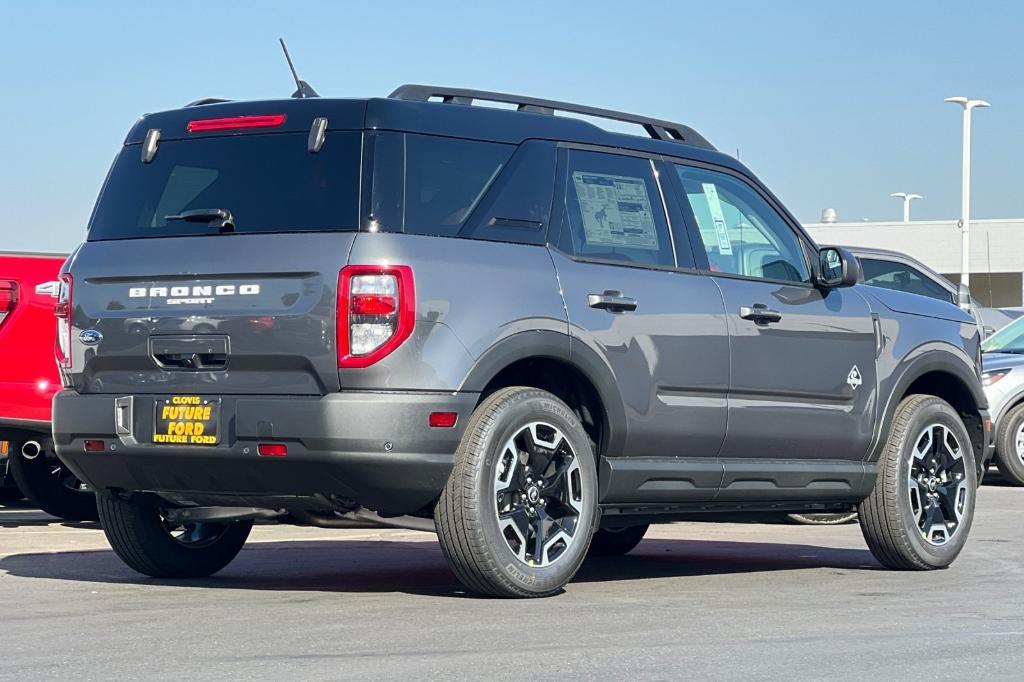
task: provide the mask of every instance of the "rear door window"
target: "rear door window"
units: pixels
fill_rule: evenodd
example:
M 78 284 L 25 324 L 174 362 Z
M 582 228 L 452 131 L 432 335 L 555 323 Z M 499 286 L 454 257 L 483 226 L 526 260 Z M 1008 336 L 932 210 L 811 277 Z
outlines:
M 567 153 L 564 176 L 562 182 L 563 219 L 558 245 L 564 251 L 581 258 L 641 265 L 672 266 L 676 264 L 665 211 L 651 161 L 645 158 L 571 149 Z
M 167 218 L 184 212 L 203 209 L 224 209 L 232 214 L 236 232 L 281 232 L 346 231 L 358 229 L 361 152 L 361 133 L 352 131 L 331 131 L 318 154 L 308 153 L 306 133 L 247 134 L 161 142 L 151 163 L 142 163 L 139 144 L 125 146 L 115 162 L 93 213 L 88 236 L 89 241 L 117 239 L 212 234 L 217 232 L 208 225 Z

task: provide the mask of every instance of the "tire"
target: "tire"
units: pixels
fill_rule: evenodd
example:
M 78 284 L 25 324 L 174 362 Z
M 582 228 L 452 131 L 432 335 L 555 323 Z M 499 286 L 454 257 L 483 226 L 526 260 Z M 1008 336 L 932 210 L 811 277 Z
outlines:
M 205 577 L 218 572 L 234 559 L 243 547 L 253 525 L 252 520 L 223 523 L 197 523 L 173 528 L 164 519 L 158 507 L 139 504 L 104 494 L 97 497 L 100 521 L 110 545 L 122 561 L 137 572 L 156 578 L 184 579 Z
M 589 556 L 622 556 L 633 550 L 642 540 L 649 527 L 648 523 L 641 525 L 618 528 L 600 528 L 595 532 L 591 541 L 589 552 Z
M 897 408 L 884 451 L 879 462 L 878 477 L 871 495 L 859 505 L 861 529 L 871 551 L 877 560 L 888 568 L 902 570 L 929 570 L 948 567 L 962 550 L 972 526 L 978 484 L 975 454 L 967 430 L 956 411 L 940 398 L 924 395 L 913 395 L 904 399 Z
M 22 494 L 33 504 L 48 514 L 70 521 L 96 521 L 98 517 L 94 493 L 83 485 L 66 467 L 60 460 L 45 452 L 30 460 L 20 454 L 22 443 L 18 442 L 10 457 L 10 465 L 11 473 Z
M 840 513 L 795 513 L 787 514 L 787 519 L 794 523 L 802 525 L 813 525 L 822 526 L 841 525 L 849 523 L 857 519 L 858 513 L 855 511 Z
M 996 463 L 1005 480 L 1010 483 L 1017 486 L 1024 486 L 1024 403 L 1014 407 L 1001 419 L 996 438 Z
M 502 597 L 541 597 L 558 593 L 575 575 L 586 556 L 597 518 L 597 467 L 589 438 L 572 410 L 551 393 L 532 388 L 514 387 L 502 389 L 485 399 L 472 414 L 455 456 L 453 469 L 435 509 L 435 524 L 442 549 L 455 575 L 468 589 L 479 594 Z

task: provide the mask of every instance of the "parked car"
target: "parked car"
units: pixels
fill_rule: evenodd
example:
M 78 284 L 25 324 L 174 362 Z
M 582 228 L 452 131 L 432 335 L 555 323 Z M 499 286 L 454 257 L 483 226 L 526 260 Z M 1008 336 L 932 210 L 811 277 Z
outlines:
M 51 403 L 53 395 L 61 386 L 53 356 L 55 340 L 54 306 L 58 275 L 66 255 L 0 252 L 0 448 L 3 479 L 2 497 L 8 501 L 24 496 L 46 512 L 70 520 L 96 519 L 97 515 L 94 496 L 55 455 L 51 433 Z
M 1019 319 L 985 340 L 983 344 L 983 382 L 990 405 L 995 427 L 996 462 L 1005 480 L 1017 485 L 1024 485 L 1024 319 Z
M 137 572 L 171 579 L 213 574 L 237 556 L 255 518 L 328 527 L 358 521 L 436 530 L 449 565 L 469 590 L 520 598 L 554 594 L 572 578 L 588 551 L 621 555 L 636 546 L 649 526 L 695 511 L 846 511 L 858 506 L 866 542 L 882 565 L 921 570 L 949 566 L 968 540 L 979 474 L 991 456 L 987 405 L 979 377 L 979 331 L 971 315 L 942 302 L 859 284 L 858 260 L 843 248 L 819 249 L 788 211 L 750 171 L 685 125 L 561 102 L 471 90 L 404 85 L 388 98 L 205 103 L 142 117 L 131 130 L 107 178 L 83 243 L 62 275 L 63 314 L 58 357 L 66 387 L 54 399 L 54 432 L 59 456 L 99 493 L 100 521 L 115 552 Z M 647 136 L 611 133 L 555 110 L 632 122 Z M 486 100 L 513 104 L 516 111 L 473 105 Z M 193 319 L 213 329 L 197 334 Z
M 921 262 L 906 254 L 889 250 L 860 247 L 848 247 L 861 262 L 863 282 L 868 285 L 912 293 L 959 305 L 959 287 Z M 981 306 L 972 296 L 969 303 L 970 311 L 981 324 L 986 337 L 1020 317 L 1022 312 L 1012 309 L 1004 309 Z

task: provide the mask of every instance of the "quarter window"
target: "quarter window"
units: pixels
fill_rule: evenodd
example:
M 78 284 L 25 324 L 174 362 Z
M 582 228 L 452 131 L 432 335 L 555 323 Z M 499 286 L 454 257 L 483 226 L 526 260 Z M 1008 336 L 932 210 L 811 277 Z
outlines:
M 712 271 L 778 281 L 809 282 L 809 270 L 799 237 L 780 215 L 752 188 L 740 179 L 728 174 L 685 166 L 677 165 L 676 170 L 697 225 Z
M 675 266 L 675 261 L 664 208 L 652 165 L 648 159 L 569 149 L 564 178 L 564 215 L 559 247 L 579 257 L 644 265 Z

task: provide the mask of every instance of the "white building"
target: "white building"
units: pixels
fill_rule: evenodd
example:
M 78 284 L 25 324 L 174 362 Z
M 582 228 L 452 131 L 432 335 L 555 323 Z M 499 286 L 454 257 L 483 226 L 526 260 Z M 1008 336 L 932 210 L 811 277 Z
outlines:
M 903 252 L 919 260 L 957 284 L 960 278 L 962 237 L 956 220 L 942 221 L 824 223 L 804 225 L 819 244 L 873 247 Z M 1024 300 L 1024 219 L 1001 219 L 985 220 L 971 219 L 970 281 L 972 294 L 983 305 L 997 307 L 1022 306 Z

